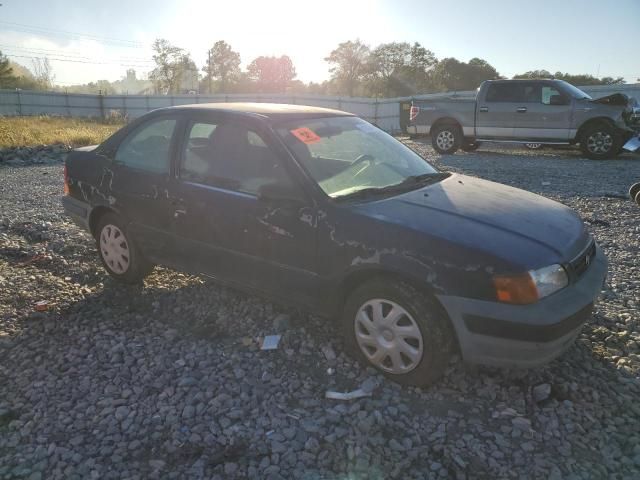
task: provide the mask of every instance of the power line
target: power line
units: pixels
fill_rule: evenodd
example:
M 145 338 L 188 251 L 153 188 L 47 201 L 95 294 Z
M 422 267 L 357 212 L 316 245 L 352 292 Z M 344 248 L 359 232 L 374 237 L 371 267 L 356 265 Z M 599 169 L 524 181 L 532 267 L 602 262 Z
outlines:
M 122 63 L 114 62 L 100 62 L 69 59 L 49 57 L 45 57 L 52 61 L 68 62 L 75 63 L 89 64 L 104 65 L 117 65 L 127 67 L 134 67 L 146 69 L 149 68 L 149 65 L 131 64 Z M 43 57 L 24 55 L 6 54 L 7 57 L 22 58 L 39 59 Z
M 15 45 L 0 44 L 0 47 L 21 52 L 44 54 L 50 54 L 63 56 L 71 58 L 75 58 L 91 60 L 91 58 L 86 56 L 79 52 L 75 51 L 44 49 L 45 48 L 27 47 Z M 147 63 L 155 63 L 147 58 L 137 57 L 119 56 L 116 58 L 112 58 L 112 60 L 122 61 L 120 60 Z
M 74 32 L 65 30 L 55 29 L 48 27 L 30 25 L 14 22 L 9 22 L 0 20 L 0 24 L 9 25 L 13 30 L 26 31 L 32 33 L 39 33 L 45 36 L 64 36 L 71 37 L 88 40 L 109 43 L 119 44 L 124 47 L 143 47 L 142 43 L 137 41 L 121 39 L 111 37 L 99 36 L 86 33 Z

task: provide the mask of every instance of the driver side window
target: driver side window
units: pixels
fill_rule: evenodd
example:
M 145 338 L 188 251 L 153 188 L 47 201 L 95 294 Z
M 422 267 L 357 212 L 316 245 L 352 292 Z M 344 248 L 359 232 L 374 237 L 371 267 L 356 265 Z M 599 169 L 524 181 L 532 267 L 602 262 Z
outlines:
M 154 173 L 169 173 L 171 140 L 175 129 L 176 119 L 157 119 L 144 124 L 126 137 L 117 150 L 115 157 L 116 162 L 125 166 Z

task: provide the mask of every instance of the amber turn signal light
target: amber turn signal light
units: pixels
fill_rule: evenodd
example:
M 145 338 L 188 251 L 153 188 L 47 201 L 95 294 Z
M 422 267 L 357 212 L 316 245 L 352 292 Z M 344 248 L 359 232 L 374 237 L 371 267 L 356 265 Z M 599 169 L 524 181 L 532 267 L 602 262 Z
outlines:
M 539 298 L 538 291 L 534 282 L 529 274 L 521 274 L 523 275 L 503 276 L 496 276 L 493 280 L 496 291 L 497 299 L 502 302 L 516 304 L 528 304 L 536 302 Z

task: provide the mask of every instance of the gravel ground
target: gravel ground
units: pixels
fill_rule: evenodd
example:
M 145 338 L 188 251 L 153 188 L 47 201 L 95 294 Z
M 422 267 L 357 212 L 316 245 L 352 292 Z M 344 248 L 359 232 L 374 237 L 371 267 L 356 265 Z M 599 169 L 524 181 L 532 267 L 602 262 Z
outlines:
M 640 179 L 640 157 L 627 155 L 621 160 L 602 162 L 584 160 L 574 151 L 527 152 L 498 149 L 440 157 L 422 143 L 409 142 L 427 157 L 446 168 L 532 190 L 569 205 L 582 215 L 610 259 L 610 279 L 593 317 L 571 350 L 548 366 L 527 372 L 485 368 L 467 369 L 454 360 L 444 379 L 430 389 L 402 388 L 354 362 L 344 353 L 332 323 L 166 269 L 157 269 L 140 289 L 116 285 L 100 267 L 91 238 L 63 217 L 59 197 L 63 185 L 61 164 L 0 168 L 0 478 L 272 478 L 460 478 L 639 478 L 640 469 L 640 332 L 637 313 L 640 302 L 640 272 L 637 261 L 640 244 L 640 209 L 624 197 L 629 184 Z M 325 390 L 349 391 L 364 385 L 372 397 L 346 402 L 324 399 Z M 260 351 L 260 338 L 279 331 L 284 335 L 277 351 Z

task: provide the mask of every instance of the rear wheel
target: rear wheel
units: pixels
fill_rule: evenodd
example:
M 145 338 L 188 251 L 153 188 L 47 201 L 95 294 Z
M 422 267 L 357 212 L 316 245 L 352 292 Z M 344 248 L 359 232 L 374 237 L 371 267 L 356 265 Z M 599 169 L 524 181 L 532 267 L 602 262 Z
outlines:
M 433 148 L 440 154 L 451 154 L 460 148 L 462 141 L 462 133 L 459 127 L 454 124 L 445 124 L 436 127 L 431 133 L 432 143 Z
M 389 378 L 401 384 L 421 386 L 428 385 L 440 377 L 448 364 L 453 337 L 452 331 L 446 314 L 435 301 L 408 284 L 380 278 L 369 282 L 356 289 L 347 300 L 343 312 L 342 324 L 345 341 L 348 347 L 360 361 L 377 369 Z
M 591 159 L 599 160 L 613 158 L 619 151 L 621 144 L 621 139 L 619 133 L 611 126 L 604 123 L 595 125 L 586 128 L 581 137 L 580 142 L 580 147 L 584 155 Z
M 112 213 L 106 213 L 100 218 L 96 230 L 96 242 L 99 254 L 104 267 L 111 276 L 121 282 L 131 284 L 140 282 L 153 270 L 153 265 L 147 261 L 129 236 L 124 223 L 118 216 Z
M 640 182 L 639 182 L 632 185 L 631 186 L 629 190 L 629 197 L 633 200 L 635 199 L 638 193 L 640 193 Z

